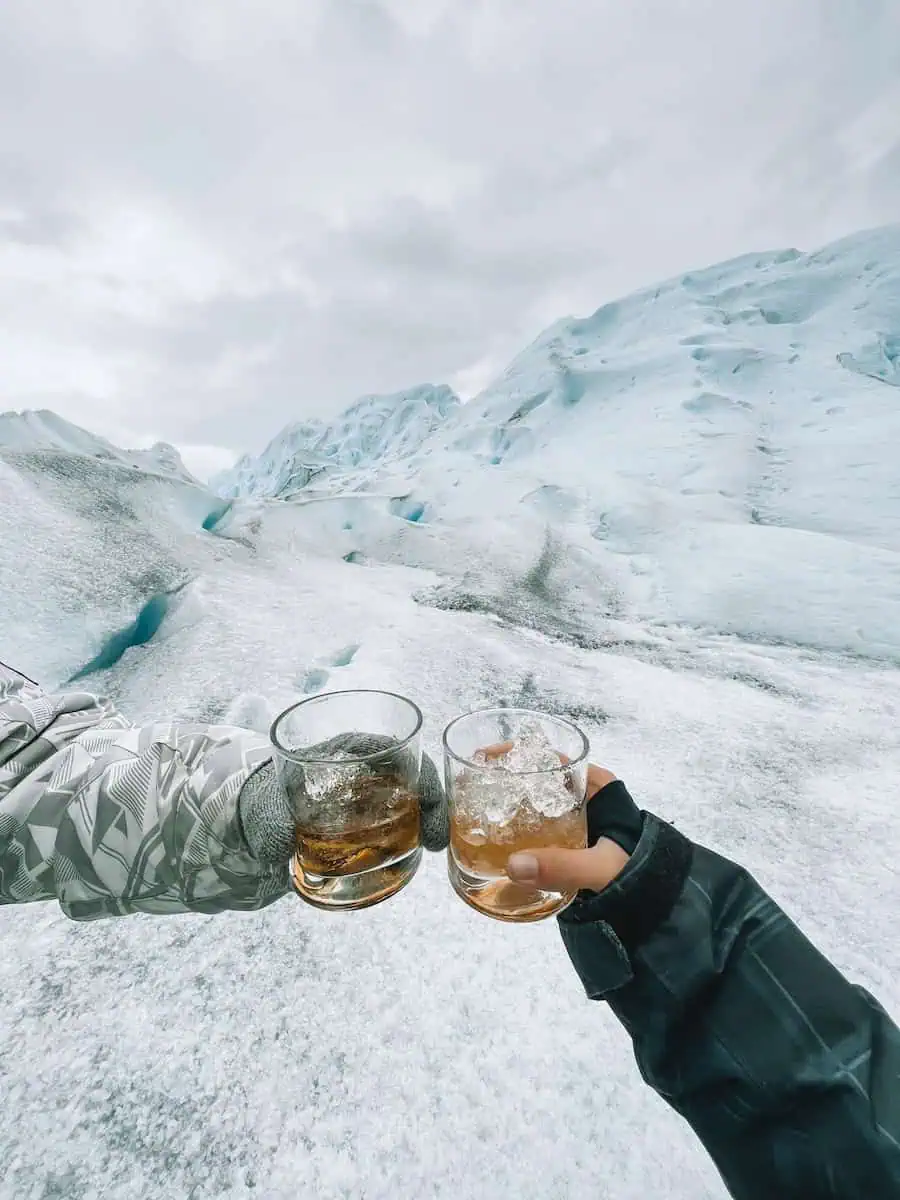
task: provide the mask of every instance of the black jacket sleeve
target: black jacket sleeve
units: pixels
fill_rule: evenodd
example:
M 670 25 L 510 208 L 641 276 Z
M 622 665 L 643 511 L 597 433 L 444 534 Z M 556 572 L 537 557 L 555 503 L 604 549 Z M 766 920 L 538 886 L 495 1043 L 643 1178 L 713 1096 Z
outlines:
M 606 1000 L 631 1036 L 641 1075 L 691 1126 L 713 1158 L 732 1196 L 745 1200 L 890 1200 L 900 1196 L 900 1032 L 872 996 L 850 983 L 825 959 L 743 868 L 687 840 L 670 825 L 645 813 L 642 833 L 624 873 L 601 894 L 582 894 L 559 920 L 565 946 L 590 998 Z

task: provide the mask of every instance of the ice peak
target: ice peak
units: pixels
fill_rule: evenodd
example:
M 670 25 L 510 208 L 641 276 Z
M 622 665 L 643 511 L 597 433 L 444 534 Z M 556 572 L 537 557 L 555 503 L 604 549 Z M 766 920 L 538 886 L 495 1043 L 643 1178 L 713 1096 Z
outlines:
M 210 484 L 223 496 L 257 495 L 286 497 L 306 486 L 314 478 L 325 472 L 355 469 L 410 457 L 418 451 L 426 438 L 443 425 L 460 408 L 460 400 L 448 386 L 425 384 L 387 395 L 364 395 L 332 420 L 312 419 L 289 424 L 273 439 L 259 457 L 243 456 L 233 468 L 215 477 Z
M 54 451 L 77 456 L 113 461 L 152 473 L 174 476 L 185 481 L 194 482 L 175 447 L 160 440 L 147 449 L 121 449 L 101 436 L 90 432 L 47 409 L 33 410 L 26 409 L 19 411 L 11 410 L 0 414 L 0 449 L 21 453 L 40 451 Z

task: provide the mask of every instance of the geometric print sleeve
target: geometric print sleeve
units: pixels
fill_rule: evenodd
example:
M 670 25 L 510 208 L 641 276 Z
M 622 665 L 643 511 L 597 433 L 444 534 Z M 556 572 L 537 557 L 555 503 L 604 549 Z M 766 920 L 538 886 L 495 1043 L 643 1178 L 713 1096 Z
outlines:
M 706 849 L 689 843 L 670 826 L 647 813 L 641 841 L 604 907 L 605 892 L 599 893 L 582 924 L 561 922 L 564 943 L 590 997 L 606 1001 L 630 1034 L 642 1078 L 689 1123 L 714 1160 L 731 1195 L 739 1200 L 892 1200 L 900 1197 L 900 1029 L 872 996 L 848 981 L 814 946 L 745 869 Z M 666 864 L 687 848 L 691 867 L 669 912 L 646 938 L 628 943 L 635 912 L 652 902 L 645 889 L 664 876 Z M 895 936 L 889 914 L 883 916 L 884 937 Z
M 160 724 L 139 728 L 131 726 L 108 701 L 78 691 L 52 696 L 0 666 L 0 904 L 57 898 L 65 914 L 78 921 L 132 913 L 218 912 L 227 909 L 259 909 L 286 893 L 287 866 L 262 865 L 250 852 L 240 820 L 238 800 L 245 781 L 272 756 L 266 737 L 231 727 L 196 724 Z

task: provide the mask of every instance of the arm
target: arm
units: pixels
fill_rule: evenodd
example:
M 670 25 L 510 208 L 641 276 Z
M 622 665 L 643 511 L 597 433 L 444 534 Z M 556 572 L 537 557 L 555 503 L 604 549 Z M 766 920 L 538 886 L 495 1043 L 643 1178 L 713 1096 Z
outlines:
M 51 695 L 0 667 L 0 904 L 57 898 L 68 917 L 84 920 L 141 911 L 155 913 L 261 908 L 287 890 L 287 866 L 263 864 L 252 854 L 240 820 L 238 801 L 245 783 L 272 757 L 267 738 L 231 727 L 163 724 L 134 729 L 107 701 L 79 692 Z
M 630 861 L 603 891 L 583 894 L 559 919 L 566 948 L 590 998 L 605 999 L 630 1034 L 642 1076 L 694 1129 L 717 1165 L 732 1195 L 740 1200 L 775 1197 L 785 1200 L 881 1200 L 900 1196 L 900 1032 L 873 998 L 849 982 L 824 958 L 744 869 L 682 837 L 674 828 L 647 813 Z M 617 782 L 594 800 L 621 788 Z

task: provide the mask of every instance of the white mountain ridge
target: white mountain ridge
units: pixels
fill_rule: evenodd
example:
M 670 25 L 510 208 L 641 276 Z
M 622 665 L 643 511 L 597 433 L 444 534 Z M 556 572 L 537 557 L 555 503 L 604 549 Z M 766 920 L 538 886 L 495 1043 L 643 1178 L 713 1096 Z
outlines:
M 146 449 L 120 449 L 104 438 L 89 432 L 66 420 L 49 409 L 0 412 L 0 447 L 12 451 L 25 452 L 39 450 L 52 450 L 105 460 L 110 460 L 141 470 L 196 482 L 181 460 L 180 455 L 173 445 L 161 441 Z

